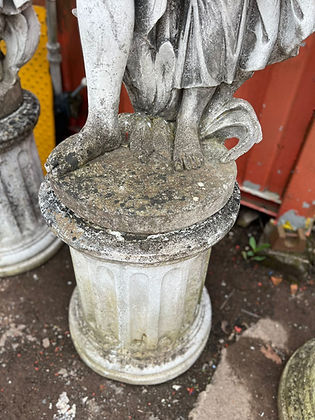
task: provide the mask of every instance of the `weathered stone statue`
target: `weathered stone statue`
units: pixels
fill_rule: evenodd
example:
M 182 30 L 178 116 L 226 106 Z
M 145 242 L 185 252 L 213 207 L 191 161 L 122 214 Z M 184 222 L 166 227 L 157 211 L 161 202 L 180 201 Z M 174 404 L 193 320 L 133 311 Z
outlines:
M 232 98 L 234 91 L 256 70 L 296 54 L 301 41 L 314 30 L 315 3 L 311 0 L 77 0 L 77 12 L 85 62 L 88 90 L 89 112 L 86 124 L 82 131 L 63 142 L 53 151 L 46 164 L 48 175 L 40 190 L 41 211 L 52 231 L 70 246 L 78 286 L 72 297 L 69 310 L 69 322 L 72 339 L 82 359 L 97 372 L 107 377 L 135 384 L 151 384 L 163 382 L 180 374 L 190 367 L 204 348 L 210 330 L 211 318 L 210 300 L 204 284 L 211 249 L 233 226 L 238 212 L 240 196 L 236 180 L 236 158 L 250 149 L 262 137 L 259 123 L 251 105 L 244 100 Z M 126 85 L 136 113 L 118 116 L 119 96 L 122 80 Z M 239 137 L 239 143 L 229 151 L 223 143 L 228 137 Z
M 30 93 L 21 89 L 18 73 L 19 69 L 34 55 L 39 39 L 40 27 L 30 1 L 20 0 L 0 0 L 0 41 L 5 41 L 6 49 L 5 53 L 0 50 L 0 276 L 13 275 L 30 269 L 46 261 L 60 247 L 60 242 L 48 230 L 41 216 L 37 197 L 40 184 L 43 178 L 39 159 L 33 137 L 33 129 L 37 121 L 39 113 L 39 104 L 36 98 Z
M 148 115 L 161 117 L 168 121 L 177 121 L 173 157 L 176 169 L 189 169 L 201 167 L 203 160 L 199 137 L 214 136 L 211 124 L 217 115 L 211 111 L 219 101 L 221 106 L 216 112 L 226 111 L 221 102 L 228 102 L 237 88 L 256 70 L 262 69 L 267 65 L 287 58 L 297 53 L 299 45 L 314 30 L 315 4 L 313 0 L 209 0 L 99 0 L 95 1 L 77 0 L 77 9 L 88 83 L 89 115 L 86 125 L 80 134 L 69 139 L 55 150 L 47 164 L 47 170 L 57 169 L 61 173 L 75 169 L 101 154 L 119 147 L 122 142 L 118 119 L 119 94 L 123 78 L 136 111 Z M 236 158 L 255 142 L 261 139 L 257 129 L 256 136 L 233 152 L 231 158 Z M 139 131 L 139 118 L 133 128 Z

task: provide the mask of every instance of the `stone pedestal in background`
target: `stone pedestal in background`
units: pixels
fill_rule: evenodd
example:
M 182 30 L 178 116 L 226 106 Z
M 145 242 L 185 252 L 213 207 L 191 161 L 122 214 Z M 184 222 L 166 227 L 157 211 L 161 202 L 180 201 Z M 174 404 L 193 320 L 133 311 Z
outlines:
M 60 177 L 48 176 L 40 189 L 40 204 L 44 218 L 55 234 L 70 246 L 77 284 L 70 305 L 69 319 L 71 335 L 75 346 L 82 359 L 95 371 L 106 377 L 133 384 L 154 384 L 164 382 L 181 374 L 193 364 L 205 346 L 211 327 L 211 306 L 209 297 L 204 285 L 211 249 L 233 226 L 238 213 L 240 196 L 238 188 L 235 184 L 235 163 L 222 164 L 208 160 L 202 168 L 191 172 L 188 179 L 185 174 L 174 171 L 171 160 L 143 163 L 126 146 L 102 156 L 79 170 Z
M 283 372 L 279 386 L 278 395 L 278 410 L 279 420 L 313 420 L 315 417 L 315 337 L 304 344 L 303 346 L 296 350 L 287 363 Z
M 18 73 L 20 68 L 31 59 L 37 47 L 40 33 L 40 24 L 29 0 L 14 1 L 3 0 L 0 4 L 0 40 L 5 42 L 6 48 L 5 54 L 0 50 L 0 277 L 14 275 L 28 270 L 40 265 L 55 253 L 61 244 L 48 230 L 41 216 L 38 203 L 38 190 L 43 177 L 40 162 L 34 140 L 33 131 L 39 116 L 39 104 L 36 98 L 30 93 L 21 89 Z
M 43 177 L 40 163 L 33 135 L 33 129 L 37 121 L 39 113 L 39 104 L 37 100 L 31 93 L 24 91 L 22 103 L 14 112 L 0 120 L 0 276 L 14 275 L 31 269 L 43 263 L 55 253 L 62 243 L 49 231 L 41 215 L 38 203 L 38 190 Z

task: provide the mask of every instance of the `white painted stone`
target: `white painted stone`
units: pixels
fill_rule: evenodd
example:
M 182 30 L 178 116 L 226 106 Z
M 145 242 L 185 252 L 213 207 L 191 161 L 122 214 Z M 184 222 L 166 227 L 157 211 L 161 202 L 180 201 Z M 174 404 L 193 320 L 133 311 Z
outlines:
M 81 357 L 93 370 L 106 377 L 134 384 L 154 384 L 167 381 L 186 371 L 195 361 L 203 349 L 209 335 L 211 324 L 211 308 L 209 296 L 204 288 L 204 283 L 211 251 L 205 251 L 191 258 L 157 265 L 125 264 L 94 258 L 71 248 L 71 253 L 78 287 L 74 292 L 71 302 L 69 319 L 71 335 L 77 350 Z

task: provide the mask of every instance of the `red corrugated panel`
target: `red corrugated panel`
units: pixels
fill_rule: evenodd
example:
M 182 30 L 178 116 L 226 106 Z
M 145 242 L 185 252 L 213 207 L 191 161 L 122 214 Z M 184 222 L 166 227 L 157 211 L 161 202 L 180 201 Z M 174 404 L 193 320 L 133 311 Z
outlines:
M 298 222 L 298 218 L 302 216 L 311 218 L 315 218 L 315 166 L 314 162 L 315 154 L 315 118 L 313 118 L 312 122 L 294 169 L 294 173 L 291 177 L 284 195 L 282 204 L 279 212 L 284 222 L 293 218 Z
M 278 203 L 279 207 L 286 198 L 286 188 L 291 179 L 295 177 L 295 166 L 298 156 L 302 152 L 305 138 L 315 105 L 315 72 L 314 68 L 315 48 L 315 35 L 307 39 L 300 51 L 299 56 L 285 62 L 274 65 L 255 75 L 252 80 L 245 83 L 238 92 L 238 96 L 248 99 L 253 105 L 259 117 L 263 131 L 263 141 L 257 145 L 244 157 L 238 161 L 239 175 L 238 179 L 242 189 L 254 197 L 259 196 L 271 202 Z M 249 90 L 249 83 L 254 90 L 257 85 L 256 98 L 252 99 L 252 94 Z M 306 216 L 306 209 L 300 209 L 300 214 Z M 303 193 L 301 189 L 298 193 L 303 202 Z M 264 80 L 258 80 L 259 73 L 264 76 Z M 282 206 L 279 215 L 283 213 Z
M 302 145 L 306 130 L 310 121 L 315 102 L 313 77 L 315 72 L 310 62 L 314 56 L 315 38 L 311 37 L 306 42 L 299 56 L 285 62 L 271 66 L 266 73 L 268 83 L 264 85 L 264 93 L 260 110 L 256 108 L 263 130 L 263 141 L 254 147 L 246 157 L 246 170 L 242 172 L 242 177 L 238 178 L 242 184 L 255 184 L 260 191 L 270 190 L 281 197 L 286 185 L 298 153 Z M 243 93 L 243 89 L 247 89 L 246 85 L 239 90 L 240 96 L 250 100 L 249 95 Z M 254 106 L 258 103 L 254 100 Z

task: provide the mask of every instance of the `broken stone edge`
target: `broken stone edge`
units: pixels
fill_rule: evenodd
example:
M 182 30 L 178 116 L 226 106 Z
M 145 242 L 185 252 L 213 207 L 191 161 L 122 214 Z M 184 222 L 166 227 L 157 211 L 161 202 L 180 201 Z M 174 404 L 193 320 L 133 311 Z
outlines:
M 240 205 L 240 190 L 236 183 L 232 195 L 225 206 L 219 211 L 207 219 L 181 230 L 158 234 L 146 235 L 136 235 L 102 228 L 79 217 L 61 203 L 55 194 L 47 178 L 41 185 L 39 196 L 39 203 L 43 216 L 53 233 L 74 249 L 94 257 L 119 262 L 150 264 L 167 262 L 192 256 L 210 248 L 218 242 L 228 233 L 235 223 Z

